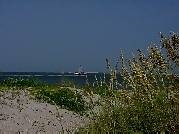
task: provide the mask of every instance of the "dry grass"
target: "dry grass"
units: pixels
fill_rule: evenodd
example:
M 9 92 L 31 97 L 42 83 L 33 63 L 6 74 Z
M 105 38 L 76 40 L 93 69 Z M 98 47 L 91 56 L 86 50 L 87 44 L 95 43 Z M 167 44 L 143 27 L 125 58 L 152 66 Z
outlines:
M 151 133 L 164 132 L 177 133 L 178 122 L 179 112 L 178 106 L 179 100 L 179 96 L 178 92 L 179 88 L 179 78 L 177 72 L 179 72 L 179 37 L 176 33 L 172 33 L 169 37 L 165 37 L 161 34 L 161 48 L 154 44 L 148 47 L 148 53 L 145 55 L 140 49 L 138 52 L 132 59 L 128 60 L 125 59 L 123 54 L 121 54 L 121 63 L 120 72 L 124 80 L 122 86 L 123 88 L 119 89 L 119 92 L 113 92 L 113 95 L 103 98 L 103 108 L 101 113 L 93 118 L 92 119 L 90 124 L 84 128 L 80 129 L 78 133 Z M 117 69 L 112 67 L 107 58 L 107 67 L 109 70 L 111 76 L 109 90 L 113 91 L 117 78 L 116 80 Z

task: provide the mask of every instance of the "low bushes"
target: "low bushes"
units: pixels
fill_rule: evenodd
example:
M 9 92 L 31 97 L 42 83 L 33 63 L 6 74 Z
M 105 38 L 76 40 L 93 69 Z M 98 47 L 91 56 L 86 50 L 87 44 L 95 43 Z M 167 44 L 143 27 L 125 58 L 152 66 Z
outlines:
M 33 89 L 31 92 L 36 98 L 40 100 L 44 100 L 50 103 L 61 106 L 64 108 L 80 113 L 83 113 L 87 108 L 83 99 L 82 100 L 82 95 L 75 90 L 76 89 L 68 88 L 62 88 L 56 87 L 51 88 L 50 86 L 44 86 L 46 87 L 41 87 Z
M 179 88 L 178 76 L 179 70 L 179 36 L 174 33 L 169 37 L 165 37 L 161 34 L 161 42 L 163 50 L 159 49 L 156 45 L 151 45 L 148 49 L 148 54 L 145 56 L 143 52 L 140 49 L 135 57 L 127 61 L 122 54 L 121 57 L 121 62 L 120 73 L 123 78 L 122 88 L 117 92 L 113 92 L 114 86 L 116 79 L 117 70 L 112 68 L 109 64 L 107 64 L 109 70 L 111 74 L 110 85 L 113 95 L 109 96 L 103 98 L 103 107 L 100 114 L 96 115 L 91 119 L 91 123 L 85 127 L 80 129 L 78 133 L 153 133 L 162 132 L 177 133 L 177 128 L 179 121 L 179 96 L 178 92 Z M 109 63 L 108 59 L 107 63 Z

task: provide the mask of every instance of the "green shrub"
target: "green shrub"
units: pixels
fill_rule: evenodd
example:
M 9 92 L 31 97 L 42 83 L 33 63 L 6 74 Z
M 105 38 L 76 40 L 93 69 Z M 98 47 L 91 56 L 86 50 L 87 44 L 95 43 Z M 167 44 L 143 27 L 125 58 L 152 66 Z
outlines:
M 1 82 L 1 86 L 14 87 L 32 87 L 41 86 L 45 84 L 45 83 L 42 82 L 34 78 L 9 78 Z
M 36 88 L 32 90 L 32 94 L 38 99 L 47 101 L 47 102 L 61 106 L 68 109 L 79 113 L 83 113 L 86 109 L 85 103 L 83 99 L 82 100 L 82 95 L 73 89 L 71 88 L 62 88 L 54 87 L 52 88 L 48 86 L 44 86 L 46 87 L 42 87 Z
M 178 93 L 179 85 L 178 81 L 179 77 L 177 73 L 179 68 L 179 55 L 179 36 L 174 33 L 168 38 L 161 36 L 161 42 L 163 47 L 165 51 L 164 54 L 158 47 L 154 45 L 149 47 L 147 56 L 143 55 L 145 54 L 139 49 L 137 55 L 127 62 L 123 55 L 121 55 L 121 65 L 120 72 L 123 78 L 123 87 L 125 87 L 118 92 L 114 92 L 114 96 L 104 98 L 104 101 L 102 111 L 99 115 L 93 117 L 90 124 L 83 128 L 79 129 L 79 133 L 154 133 L 158 132 L 167 131 L 171 133 L 176 132 L 178 124 L 179 114 L 179 109 L 177 109 L 179 101 L 179 97 Z M 111 74 L 111 81 L 110 86 L 112 90 L 116 79 L 117 70 L 115 70 L 108 64 Z
M 87 86 L 83 87 L 86 92 L 92 92 L 92 94 L 96 94 L 102 96 L 100 97 L 104 97 L 111 96 L 112 95 L 114 91 L 112 92 L 113 91 L 109 90 L 109 87 L 107 85 L 104 85 L 100 86 Z

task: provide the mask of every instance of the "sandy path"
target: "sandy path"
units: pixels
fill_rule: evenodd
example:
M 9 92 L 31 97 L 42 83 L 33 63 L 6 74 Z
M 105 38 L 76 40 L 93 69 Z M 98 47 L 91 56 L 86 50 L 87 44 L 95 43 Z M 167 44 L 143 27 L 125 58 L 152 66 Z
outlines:
M 17 92 L 8 91 L 8 92 L 1 94 L 0 101 L 0 134 L 16 134 L 20 132 L 20 134 L 54 134 L 61 133 L 59 132 L 62 131 L 62 127 L 66 134 L 69 129 L 72 132 L 73 129 L 80 126 L 84 125 L 87 121 L 88 119 L 65 109 L 59 109 L 58 113 L 57 110 L 55 106 L 47 103 L 41 103 L 34 100 L 30 99 L 29 95 L 27 91 L 23 91 Z

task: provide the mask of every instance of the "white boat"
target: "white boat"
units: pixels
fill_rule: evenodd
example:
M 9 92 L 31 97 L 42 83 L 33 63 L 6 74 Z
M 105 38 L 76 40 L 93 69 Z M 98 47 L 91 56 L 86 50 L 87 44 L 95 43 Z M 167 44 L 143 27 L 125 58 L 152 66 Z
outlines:
M 74 75 L 86 75 L 87 73 L 83 71 L 83 66 L 81 64 L 79 68 L 78 67 L 78 72 L 74 72 Z
M 86 75 L 88 73 L 84 72 L 75 72 L 74 75 Z

